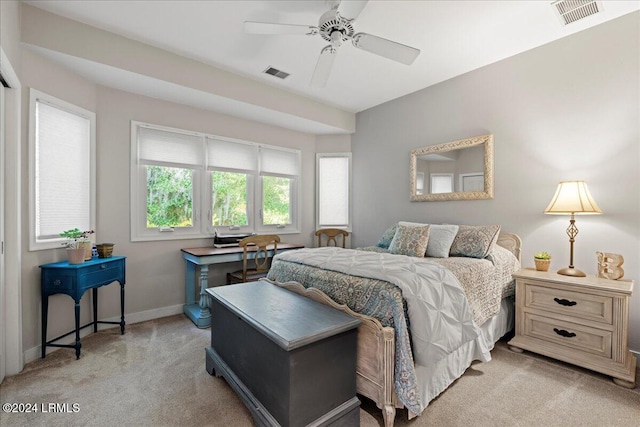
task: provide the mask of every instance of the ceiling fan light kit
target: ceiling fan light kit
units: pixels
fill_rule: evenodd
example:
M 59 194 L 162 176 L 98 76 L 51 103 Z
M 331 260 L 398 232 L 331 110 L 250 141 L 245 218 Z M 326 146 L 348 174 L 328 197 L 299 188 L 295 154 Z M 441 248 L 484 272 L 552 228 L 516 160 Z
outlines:
M 321 50 L 311 81 L 311 86 L 322 87 L 326 86 L 337 54 L 337 49 L 345 42 L 351 40 L 354 47 L 410 66 L 420 53 L 419 49 L 366 33 L 355 33 L 353 23 L 367 3 L 366 0 L 360 1 L 342 1 L 321 16 L 317 27 L 306 25 L 285 24 L 244 21 L 245 32 L 253 34 L 274 35 L 319 35 L 331 44 Z

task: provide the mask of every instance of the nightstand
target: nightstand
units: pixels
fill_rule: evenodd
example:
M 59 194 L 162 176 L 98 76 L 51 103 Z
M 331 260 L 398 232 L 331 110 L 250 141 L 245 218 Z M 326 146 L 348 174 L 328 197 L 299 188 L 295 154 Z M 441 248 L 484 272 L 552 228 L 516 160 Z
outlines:
M 524 268 L 513 275 L 516 281 L 516 334 L 508 344 L 513 351 L 520 352 L 524 349 L 612 376 L 615 383 L 628 388 L 635 388 L 636 359 L 628 349 L 629 311 L 629 302 L 633 289 L 633 281 L 611 280 L 594 277 L 573 277 Z

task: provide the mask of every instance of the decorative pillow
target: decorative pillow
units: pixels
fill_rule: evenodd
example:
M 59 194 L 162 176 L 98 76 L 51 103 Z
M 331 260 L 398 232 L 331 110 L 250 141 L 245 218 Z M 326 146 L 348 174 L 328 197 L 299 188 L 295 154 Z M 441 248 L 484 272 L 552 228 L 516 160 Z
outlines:
M 395 235 L 397 228 L 398 224 L 396 223 L 389 227 L 383 234 L 376 246 L 381 248 L 388 249 Z
M 409 222 L 405 221 L 401 221 L 397 223 L 399 224 L 397 225 L 414 226 L 428 226 L 431 224 L 421 223 Z
M 395 235 L 389 247 L 389 253 L 417 257 L 424 257 L 428 243 L 429 237 L 429 226 L 412 226 L 398 225 Z
M 453 242 L 459 230 L 459 226 L 455 225 L 430 225 L 429 239 L 426 254 L 427 257 L 445 258 L 449 257 L 449 253 Z
M 500 225 L 472 226 L 464 225 L 460 225 L 458 232 L 452 244 L 450 251 L 450 256 L 459 256 L 477 258 L 481 259 L 486 257 L 495 245 L 497 241 L 500 230 Z

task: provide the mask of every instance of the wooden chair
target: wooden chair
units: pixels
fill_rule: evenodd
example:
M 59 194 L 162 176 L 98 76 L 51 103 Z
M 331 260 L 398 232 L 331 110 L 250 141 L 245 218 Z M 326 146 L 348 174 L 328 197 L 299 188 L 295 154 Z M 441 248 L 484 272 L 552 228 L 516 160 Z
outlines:
M 346 237 L 348 237 L 350 233 L 346 230 L 333 228 L 326 228 L 324 229 L 320 229 L 315 232 L 315 235 L 318 236 L 318 246 L 331 246 L 331 242 L 334 246 L 338 246 L 337 236 L 342 236 L 342 248 L 346 248 Z M 324 245 L 322 244 L 323 236 L 327 237 L 326 238 L 326 244 Z
M 277 243 L 281 242 L 278 235 L 258 235 L 246 237 L 239 242 L 239 246 L 244 248 L 243 255 L 243 269 L 227 274 L 227 284 L 255 281 L 265 277 L 269 270 L 267 246 L 273 244 L 274 255 L 277 254 Z M 254 268 L 248 268 L 248 252 L 254 252 L 251 248 L 256 247 L 254 261 Z

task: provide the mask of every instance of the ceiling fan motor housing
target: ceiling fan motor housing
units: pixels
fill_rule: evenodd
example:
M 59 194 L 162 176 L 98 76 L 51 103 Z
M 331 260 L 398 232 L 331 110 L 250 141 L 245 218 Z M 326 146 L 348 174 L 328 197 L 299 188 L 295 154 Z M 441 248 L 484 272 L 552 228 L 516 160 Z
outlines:
M 338 12 L 334 10 L 331 10 L 324 13 L 320 18 L 318 26 L 321 35 L 323 39 L 333 44 L 339 46 L 342 42 L 350 39 L 354 33 L 354 29 L 350 21 L 340 16 Z

